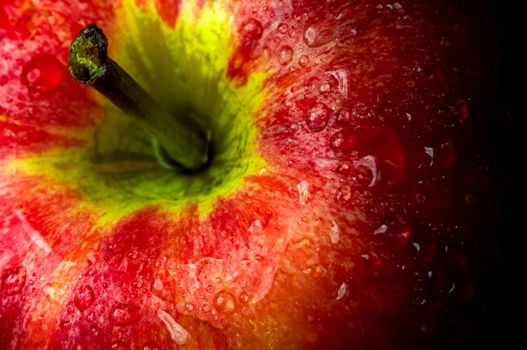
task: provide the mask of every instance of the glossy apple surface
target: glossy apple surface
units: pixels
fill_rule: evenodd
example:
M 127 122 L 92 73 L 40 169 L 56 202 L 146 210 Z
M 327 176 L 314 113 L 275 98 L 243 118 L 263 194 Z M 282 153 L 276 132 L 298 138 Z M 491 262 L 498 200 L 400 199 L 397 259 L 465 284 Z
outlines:
M 493 109 L 491 23 L 483 3 L 419 0 L 388 3 L 334 0 L 194 1 L 0 1 L 0 349 L 167 349 L 177 347 L 192 349 L 334 349 L 414 348 L 461 343 L 474 332 L 464 306 L 480 294 L 478 282 L 488 265 L 488 233 L 496 209 L 492 154 L 487 145 L 487 118 Z M 181 175 L 160 167 L 152 155 L 151 140 L 102 97 L 68 78 L 66 67 L 69 43 L 81 28 L 92 22 L 107 31 L 111 55 L 168 110 L 197 114 L 213 130 L 214 160 L 209 168 L 197 175 Z

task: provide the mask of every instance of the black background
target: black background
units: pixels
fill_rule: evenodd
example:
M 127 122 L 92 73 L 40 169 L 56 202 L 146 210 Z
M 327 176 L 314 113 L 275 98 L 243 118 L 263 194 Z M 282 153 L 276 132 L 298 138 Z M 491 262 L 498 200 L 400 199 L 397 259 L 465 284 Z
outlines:
M 527 40 L 521 28 L 527 26 L 527 18 L 521 18 L 523 11 L 523 2 L 487 0 L 491 16 L 496 25 L 496 37 L 488 40 L 496 40 L 496 48 L 499 60 L 496 68 L 498 101 L 495 115 L 490 124 L 493 145 L 496 151 L 496 159 L 498 171 L 498 179 L 501 183 L 502 193 L 499 199 L 501 209 L 494 234 L 498 256 L 488 276 L 485 292 L 478 301 L 488 309 L 477 315 L 474 320 L 477 331 L 473 340 L 469 339 L 459 348 L 504 349 L 522 347 L 525 330 L 525 299 L 527 295 L 523 286 L 527 277 L 524 267 L 527 254 L 524 236 L 526 231 L 525 226 L 527 218 L 526 211 L 527 207 L 523 199 L 523 172 L 521 168 L 525 160 L 525 145 L 527 137 L 522 135 L 523 125 L 522 120 L 525 116 L 520 89 L 524 68 L 527 64 L 523 56 Z

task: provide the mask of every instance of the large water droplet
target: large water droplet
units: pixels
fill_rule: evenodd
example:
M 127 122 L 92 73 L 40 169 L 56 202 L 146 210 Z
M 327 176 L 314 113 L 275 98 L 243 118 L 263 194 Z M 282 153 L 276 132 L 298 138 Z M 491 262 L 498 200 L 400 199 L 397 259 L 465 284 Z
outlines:
M 26 283 L 27 273 L 25 267 L 21 266 L 16 266 L 18 267 L 9 268 L 3 271 L 2 277 L 1 290 L 8 295 L 14 295 L 20 293 Z
M 286 65 L 290 63 L 293 57 L 293 49 L 289 46 L 286 45 L 281 47 L 278 52 L 278 60 L 281 65 Z
M 303 39 L 307 46 L 314 48 L 319 47 L 333 40 L 334 36 L 334 23 L 333 25 L 327 21 L 317 19 L 307 22 L 303 34 Z
M 240 25 L 239 33 L 243 40 L 255 41 L 261 39 L 263 32 L 263 28 L 261 23 L 257 20 L 253 18 L 248 18 L 242 22 L 241 27 Z
M 159 309 L 157 312 L 157 316 L 163 323 L 166 327 L 170 335 L 172 340 L 178 345 L 182 346 L 187 342 L 189 335 L 188 331 L 179 324 L 174 319 L 170 314 L 163 310 Z
M 75 294 L 74 299 L 74 303 L 77 308 L 81 311 L 85 310 L 94 302 L 95 298 L 94 292 L 91 286 L 87 285 L 82 285 L 79 289 Z
M 221 292 L 217 293 L 214 299 L 214 305 L 215 309 L 222 313 L 226 313 L 225 314 L 234 312 L 236 305 L 234 296 L 230 293 L 226 291 L 219 291 Z
M 43 54 L 32 58 L 29 62 L 23 69 L 21 77 L 23 83 L 30 88 L 42 92 L 47 92 L 59 86 L 64 81 L 66 69 L 63 64 L 60 63 L 57 58 L 48 54 Z
M 141 314 L 139 306 L 131 304 L 125 304 L 119 303 L 110 313 L 110 319 L 111 323 L 115 325 L 124 326 L 132 324 L 136 322 L 141 318 Z
M 378 180 L 379 175 L 378 172 L 377 168 L 376 157 L 372 155 L 368 155 L 358 160 L 353 162 L 353 164 L 355 168 L 364 167 L 370 170 L 372 179 L 368 185 L 368 187 L 373 187 L 376 183 Z
M 330 109 L 324 104 L 319 102 L 309 110 L 307 114 L 306 121 L 308 127 L 311 132 L 319 132 L 325 129 L 328 123 L 330 114 Z

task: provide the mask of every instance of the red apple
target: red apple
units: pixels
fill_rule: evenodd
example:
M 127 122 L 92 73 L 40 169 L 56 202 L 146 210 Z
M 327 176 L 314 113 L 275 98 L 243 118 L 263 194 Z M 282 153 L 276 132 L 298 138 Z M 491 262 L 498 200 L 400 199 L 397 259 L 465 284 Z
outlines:
M 488 112 L 493 109 L 491 23 L 483 3 L 425 0 L 382 2 L 331 0 L 196 1 L 190 0 L 55 1 L 0 0 L 0 349 L 221 349 L 225 348 L 256 349 L 359 349 L 443 347 L 467 344 L 478 334 L 472 319 L 464 315 L 481 293 L 479 282 L 489 264 L 487 245 L 496 205 L 491 152 L 486 145 Z M 109 54 L 172 117 L 194 115 L 211 134 L 211 159 L 204 169 L 188 173 L 162 166 L 154 154 L 151 137 L 101 95 L 71 79 L 66 68 L 70 43 L 81 29 L 93 22 L 108 36 Z M 170 131 L 174 119 L 151 112 Z M 171 144 L 170 136 L 160 146 Z

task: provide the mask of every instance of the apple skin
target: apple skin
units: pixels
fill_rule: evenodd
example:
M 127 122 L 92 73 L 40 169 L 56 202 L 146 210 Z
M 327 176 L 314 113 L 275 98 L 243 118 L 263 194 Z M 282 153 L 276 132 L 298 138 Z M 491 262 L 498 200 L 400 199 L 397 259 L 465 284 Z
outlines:
M 107 120 L 103 116 L 114 111 L 88 90 L 67 77 L 65 68 L 69 42 L 83 26 L 93 22 L 103 28 L 118 20 L 119 5 L 103 1 L 39 2 L 4 0 L 0 3 L 1 70 L 0 76 L 0 349 L 148 349 L 163 348 L 213 349 L 234 348 L 315 349 L 444 348 L 469 344 L 478 336 L 476 325 L 463 312 L 484 306 L 478 299 L 481 282 L 492 260 L 490 229 L 495 223 L 497 185 L 487 120 L 494 106 L 492 83 L 492 23 L 487 19 L 485 5 L 476 1 L 461 5 L 454 1 L 402 1 L 388 5 L 363 1 L 199 1 L 193 9 L 199 14 L 219 8 L 230 17 L 230 27 L 223 28 L 233 47 L 221 78 L 241 91 L 254 83 L 254 74 L 264 71 L 265 78 L 255 90 L 264 97 L 260 108 L 246 118 L 256 130 L 255 152 L 265 165 L 252 172 L 242 173 L 233 191 L 225 195 L 208 197 L 213 207 L 204 217 L 199 213 L 205 202 L 193 197 L 183 198 L 183 206 L 155 198 L 125 215 L 111 213 L 75 180 L 12 165 L 30 158 L 45 167 L 46 154 L 88 149 L 94 130 Z M 191 1 L 155 1 L 157 14 L 169 29 L 189 19 L 179 14 Z M 199 98 L 187 101 L 199 110 L 210 101 Z M 137 8 L 147 10 L 151 3 L 137 0 Z M 112 32 L 114 40 L 122 40 L 121 33 Z M 230 147 L 245 147 L 241 139 Z

